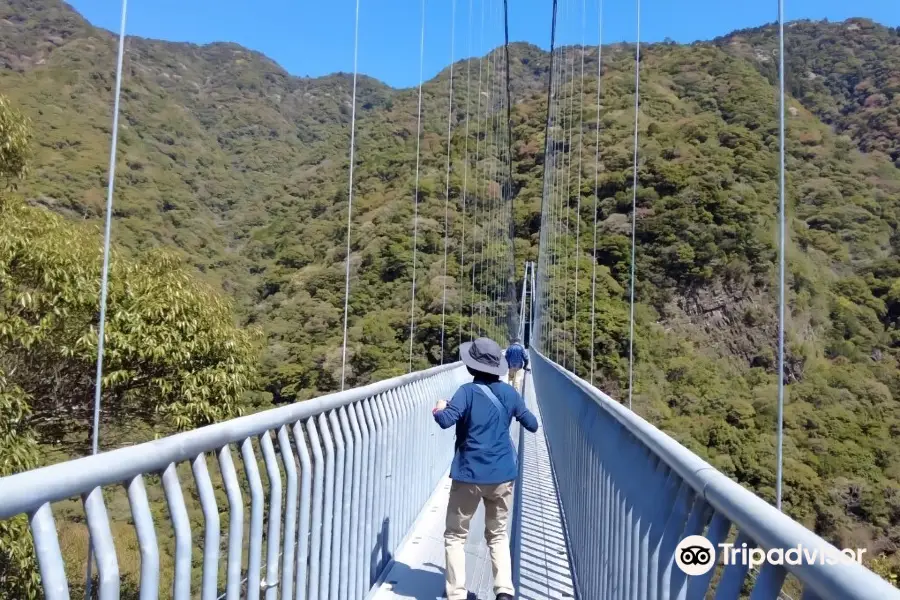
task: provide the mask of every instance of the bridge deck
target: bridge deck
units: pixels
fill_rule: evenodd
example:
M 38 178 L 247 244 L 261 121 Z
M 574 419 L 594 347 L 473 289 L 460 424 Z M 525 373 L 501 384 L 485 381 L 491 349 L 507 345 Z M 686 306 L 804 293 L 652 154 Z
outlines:
M 517 597 L 522 600 L 537 600 L 571 598 L 574 594 L 559 507 L 545 439 L 541 428 L 536 435 L 525 433 L 523 458 L 522 495 L 519 565 L 519 586 Z M 443 530 L 450 480 L 446 479 L 440 484 L 420 515 L 406 542 L 395 555 L 393 566 L 382 584 L 369 595 L 370 600 L 392 600 L 403 599 L 430 600 L 443 598 L 444 571 Z M 467 545 L 467 581 L 471 599 L 493 600 L 492 577 L 488 550 L 483 537 L 483 506 L 473 520 Z M 540 422 L 541 418 L 534 397 L 534 389 L 530 376 L 526 381 L 526 400 Z

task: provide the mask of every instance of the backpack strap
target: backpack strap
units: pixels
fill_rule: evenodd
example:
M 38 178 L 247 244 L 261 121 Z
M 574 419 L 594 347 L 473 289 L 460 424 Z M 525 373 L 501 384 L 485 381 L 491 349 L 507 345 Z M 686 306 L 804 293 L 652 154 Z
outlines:
M 507 412 L 500 401 L 497 397 L 492 391 L 489 387 L 483 384 L 476 384 L 477 386 L 484 395 L 488 397 L 495 409 L 499 414 L 502 418 Z

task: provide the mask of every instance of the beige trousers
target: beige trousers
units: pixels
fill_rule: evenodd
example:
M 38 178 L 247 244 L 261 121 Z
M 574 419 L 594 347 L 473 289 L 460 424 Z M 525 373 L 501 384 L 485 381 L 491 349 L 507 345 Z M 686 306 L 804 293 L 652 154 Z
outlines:
M 521 375 L 525 371 L 521 368 L 515 368 L 511 367 L 508 371 L 508 380 L 509 384 L 513 386 L 516 390 L 521 392 L 519 378 L 520 373 Z
M 495 595 L 502 593 L 514 595 L 509 539 L 507 532 L 509 512 L 513 497 L 513 482 L 496 485 L 478 485 L 452 481 L 446 519 L 445 540 L 446 564 L 446 596 L 448 600 L 466 600 L 468 594 L 465 579 L 465 547 L 471 519 L 483 499 L 485 506 L 485 538 L 488 544 L 491 556 Z

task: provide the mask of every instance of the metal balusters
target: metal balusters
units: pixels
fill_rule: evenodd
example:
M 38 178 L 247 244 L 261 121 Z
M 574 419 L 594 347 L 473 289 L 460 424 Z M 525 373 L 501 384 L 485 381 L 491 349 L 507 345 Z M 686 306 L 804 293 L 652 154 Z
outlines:
M 159 552 L 152 515 L 142 475 L 135 475 L 127 485 L 128 496 L 140 551 L 141 568 L 140 573 L 140 600 L 157 600 L 159 593 Z
M 312 536 L 311 521 L 312 496 L 314 475 L 311 458 L 307 446 L 307 439 L 303 432 L 303 423 L 299 421 L 293 425 L 293 434 L 300 464 L 300 492 L 298 516 L 296 562 L 295 580 L 296 592 L 295 596 L 296 600 L 306 600 L 308 586 L 310 581 L 308 563 L 311 555 L 310 544 Z
M 190 596 L 192 549 L 192 544 L 190 524 L 178 475 L 176 463 L 170 463 L 163 473 L 162 480 L 164 490 L 175 535 L 175 569 L 173 585 L 173 596 L 175 600 L 189 600 Z
M 259 436 L 259 441 L 262 453 L 269 485 L 269 501 L 267 519 L 265 579 L 261 583 L 261 590 L 265 590 L 265 600 L 277 600 L 279 580 L 278 576 L 281 545 L 282 503 L 282 485 L 280 472 L 277 459 L 271 439 L 271 435 L 268 431 Z
M 212 483 L 209 476 L 205 455 L 201 452 L 192 463 L 192 469 L 197 487 L 204 519 L 203 567 L 201 596 L 202 600 L 215 600 L 218 592 L 217 584 L 220 532 L 220 525 L 219 514 Z
M 264 494 L 257 461 L 252 442 L 252 438 L 248 438 L 241 443 L 241 452 L 244 470 L 249 485 L 251 508 L 249 536 L 249 556 L 247 580 L 247 600 L 258 600 L 260 595 L 263 527 L 263 516 Z
M 99 600 L 118 600 L 119 594 L 120 578 L 117 557 L 109 521 L 103 498 L 102 488 L 96 487 L 84 496 L 84 505 L 88 527 L 91 535 L 93 553 L 98 566 L 99 586 Z M 190 557 L 188 553 L 188 561 Z
M 218 452 L 218 459 L 229 506 L 228 553 L 226 572 L 226 600 L 240 600 L 241 590 L 241 577 L 243 542 L 243 529 L 244 519 L 242 495 L 231 453 L 230 445 L 225 444 Z
M 298 476 L 296 466 L 295 457 L 288 433 L 288 428 L 286 425 L 279 428 L 277 434 L 278 443 L 285 471 L 286 482 L 284 530 L 284 548 L 281 554 L 282 562 L 281 571 L 280 594 L 282 600 L 291 600 L 294 596 L 293 592 L 294 580 L 294 566 L 296 526 L 298 498 Z
M 708 593 L 715 569 L 702 576 L 686 577 L 673 562 L 677 543 L 687 535 L 704 535 L 715 547 L 726 538 L 733 522 L 739 532 L 736 547 L 789 548 L 799 544 L 837 558 L 837 550 L 728 478 L 623 406 L 540 354 L 531 352 L 537 398 L 543 409 L 544 430 L 554 469 L 578 595 L 587 598 L 702 600 Z M 737 599 L 743 586 L 751 590 L 751 598 L 771 598 L 778 594 L 789 570 L 804 586 L 804 597 L 841 599 L 874 597 L 899 598 L 900 593 L 865 568 L 855 564 L 825 564 L 762 568 L 755 580 L 745 583 L 747 567 L 728 564 L 713 591 L 716 599 Z

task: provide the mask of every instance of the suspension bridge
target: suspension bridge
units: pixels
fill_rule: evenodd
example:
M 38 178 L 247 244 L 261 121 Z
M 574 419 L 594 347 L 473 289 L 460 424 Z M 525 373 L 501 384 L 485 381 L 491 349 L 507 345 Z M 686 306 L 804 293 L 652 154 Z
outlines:
M 860 564 L 845 562 L 839 550 L 781 512 L 781 416 L 784 383 L 779 381 L 777 501 L 775 507 L 745 489 L 631 410 L 634 384 L 634 299 L 640 97 L 640 43 L 635 46 L 634 143 L 631 228 L 628 396 L 614 400 L 595 386 L 594 343 L 586 365 L 576 357 L 579 292 L 590 288 L 590 336 L 596 335 L 597 193 L 594 181 L 594 240 L 581 240 L 582 166 L 593 159 L 598 174 L 602 88 L 597 86 L 595 132 L 584 128 L 585 0 L 553 0 L 539 253 L 536 261 L 521 260 L 514 251 L 507 2 L 483 1 L 480 18 L 503 29 L 506 44 L 478 62 L 477 86 L 466 62 L 464 181 L 459 265 L 470 264 L 468 322 L 464 335 L 520 336 L 528 343 L 532 369 L 520 390 L 541 424 L 536 435 L 512 426 L 520 469 L 509 532 L 517 597 L 525 599 L 771 598 L 900 599 L 900 592 Z M 345 390 L 352 250 L 359 4 L 357 0 L 354 27 L 354 69 L 351 118 L 341 391 L 126 448 L 99 453 L 99 424 L 109 250 L 126 17 L 123 0 L 106 221 L 93 448 L 93 455 L 0 479 L 0 520 L 27 516 L 46 599 L 70 599 L 70 586 L 85 574 L 67 572 L 52 504 L 75 497 L 82 501 L 94 559 L 88 562 L 88 596 L 107 600 L 122 597 L 122 545 L 115 537 L 107 509 L 109 490 L 124 489 L 136 538 L 141 600 L 162 597 L 238 600 L 440 598 L 443 592 L 443 531 L 454 439 L 434 424 L 430 408 L 471 378 L 452 354 L 454 333 L 448 330 L 447 264 L 450 245 L 451 143 L 455 115 L 453 85 L 463 78 L 451 68 L 449 77 L 440 366 Z M 676 545 L 687 535 L 703 535 L 712 543 L 769 550 L 803 547 L 829 560 L 798 564 L 720 564 L 703 575 L 687 576 L 676 564 Z M 476 598 L 492 598 L 492 575 L 479 512 L 467 548 L 467 582 Z M 416 289 L 422 114 L 421 67 L 418 102 L 408 361 L 412 372 L 417 309 Z M 778 369 L 784 371 L 784 122 L 783 9 L 779 6 L 781 71 L 780 218 L 781 225 Z M 171 583 L 161 579 L 160 512 L 154 511 L 147 487 L 161 485 L 175 542 Z M 560 25 L 582 30 L 581 47 L 556 47 Z M 186 502 L 188 485 L 200 500 L 202 531 L 193 530 Z M 568 254 L 593 253 L 593 271 L 584 274 Z M 585 136 L 595 134 L 595 156 L 585 155 Z M 419 65 L 426 41 L 423 0 Z M 597 74 L 602 70 L 602 43 L 597 40 Z M 469 27 L 472 31 L 473 1 L 469 0 Z

